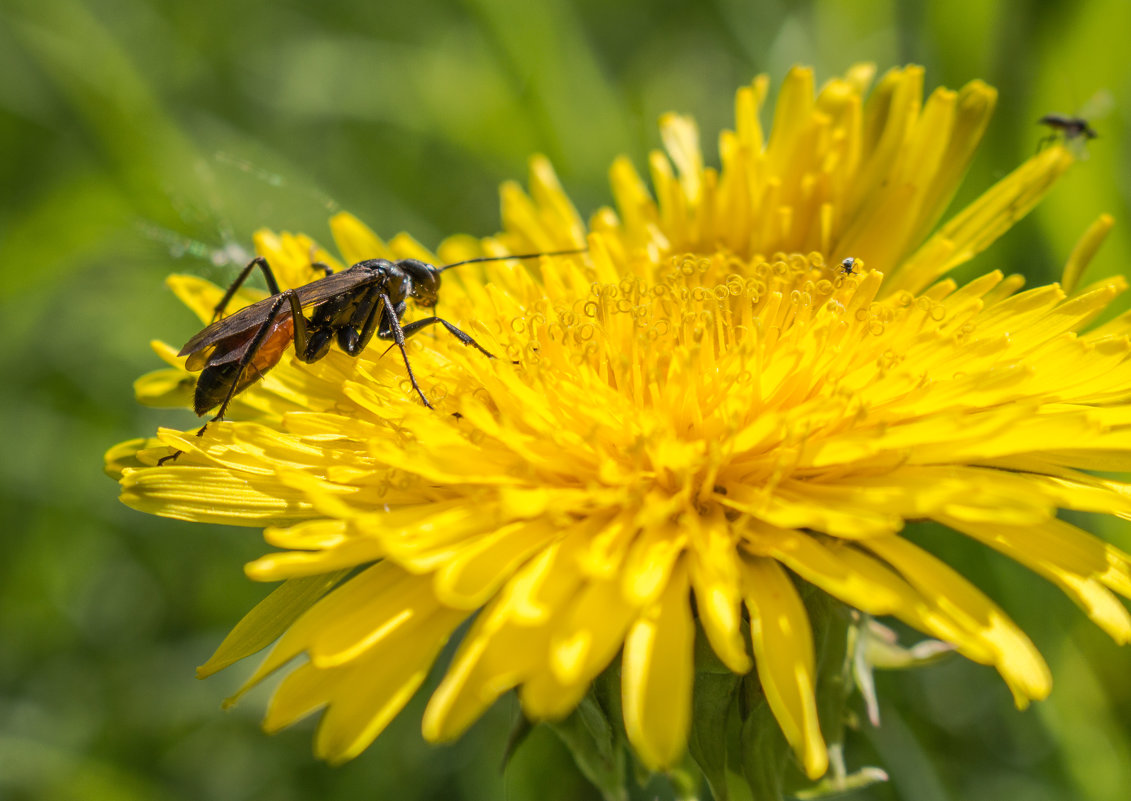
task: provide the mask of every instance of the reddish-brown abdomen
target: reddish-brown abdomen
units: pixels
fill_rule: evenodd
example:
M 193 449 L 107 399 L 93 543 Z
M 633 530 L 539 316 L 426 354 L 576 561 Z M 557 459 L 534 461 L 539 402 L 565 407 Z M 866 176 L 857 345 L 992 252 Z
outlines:
M 209 356 L 198 380 L 194 396 L 194 411 L 200 416 L 220 404 L 230 395 L 238 394 L 259 380 L 280 361 L 293 339 L 293 319 L 288 315 L 272 323 L 241 375 L 240 364 L 257 331 L 246 331 L 220 341 Z M 234 392 L 230 391 L 234 381 L 236 385 Z

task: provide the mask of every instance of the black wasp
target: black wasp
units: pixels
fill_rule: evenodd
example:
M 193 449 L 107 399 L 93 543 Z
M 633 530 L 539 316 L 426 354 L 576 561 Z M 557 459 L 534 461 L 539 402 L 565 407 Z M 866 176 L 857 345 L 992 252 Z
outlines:
M 334 342 L 349 356 L 359 356 L 373 337 L 394 342 L 402 354 L 412 388 L 427 408 L 432 408 L 416 381 L 405 348 L 405 339 L 438 322 L 461 342 L 495 358 L 471 337 L 443 318 L 433 316 L 401 325 L 409 298 L 419 307 L 430 308 L 437 304 L 442 271 L 469 263 L 585 253 L 585 248 L 544 253 L 476 258 L 438 267 L 416 259 L 362 261 L 336 274 L 327 265 L 317 265 L 327 276 L 297 288 L 281 291 L 266 258 L 256 257 L 243 269 L 216 306 L 213 322 L 187 342 L 177 355 L 187 356 L 186 369 L 201 372 L 194 391 L 194 411 L 201 416 L 219 405 L 217 413 L 196 433 L 201 437 L 209 424 L 221 420 L 233 398 L 261 379 L 280 360 L 293 341 L 297 359 L 310 364 L 326 356 Z M 222 314 L 234 295 L 255 268 L 261 269 L 271 296 L 223 318 Z M 159 464 L 178 457 L 180 450 L 160 460 Z M 302 310 L 311 306 L 309 318 Z

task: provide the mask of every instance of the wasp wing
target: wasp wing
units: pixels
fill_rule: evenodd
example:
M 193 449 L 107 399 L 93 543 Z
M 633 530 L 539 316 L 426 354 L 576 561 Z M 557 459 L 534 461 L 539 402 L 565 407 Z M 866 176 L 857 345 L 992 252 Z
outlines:
M 257 328 L 266 321 L 280 296 L 275 295 L 245 307 L 211 324 L 191 338 L 179 352 L 177 356 L 185 356 L 201 350 L 242 332 Z M 316 305 L 339 295 L 370 285 L 381 278 L 384 273 L 377 268 L 358 269 L 360 264 L 305 285 L 293 290 L 301 307 Z M 279 318 L 291 316 L 290 304 L 284 300 L 283 307 L 276 313 Z

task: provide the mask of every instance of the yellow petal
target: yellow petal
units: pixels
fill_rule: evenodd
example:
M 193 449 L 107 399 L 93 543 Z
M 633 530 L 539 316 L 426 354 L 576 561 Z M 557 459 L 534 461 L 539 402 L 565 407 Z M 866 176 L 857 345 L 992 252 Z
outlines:
M 1103 214 L 1088 229 L 1076 245 L 1065 264 L 1061 280 L 1061 284 L 1065 292 L 1071 294 L 1074 290 L 1088 265 L 1114 225 L 1114 219 L 1111 215 Z
M 276 639 L 304 612 L 338 583 L 349 571 L 342 571 L 286 581 L 243 617 L 224 639 L 207 662 L 197 668 L 197 678 L 205 678 L 242 659 L 268 646 Z
M 345 212 L 339 212 L 330 221 L 331 232 L 337 246 L 347 262 L 353 264 L 368 259 L 382 258 L 389 259 L 394 255 L 386 244 L 367 226 L 354 216 Z
M 622 668 L 622 699 L 625 727 L 629 741 L 646 766 L 655 771 L 670 766 L 683 754 L 690 725 L 691 699 L 693 679 L 693 653 L 694 625 L 691 617 L 686 569 L 681 563 L 675 569 L 658 597 L 631 626 L 625 640 Z
M 798 755 L 808 777 L 813 780 L 824 774 L 828 766 L 828 754 L 819 726 L 815 693 L 815 663 L 809 618 L 799 595 L 787 575 L 774 560 L 754 558 L 742 562 L 743 590 L 751 620 L 751 636 L 759 679 L 770 707 L 790 745 Z
M 908 259 L 901 270 L 884 288 L 887 293 L 903 290 L 917 292 L 939 276 L 971 258 L 991 244 L 1036 205 L 1056 180 L 1072 164 L 1073 159 L 1062 146 L 1047 148 L 1020 166 L 947 223 Z
M 542 559 L 535 559 L 521 570 L 479 616 L 461 644 L 444 678 L 432 696 L 424 714 L 422 729 L 425 738 L 432 741 L 445 741 L 459 736 L 501 695 L 524 681 L 533 673 L 545 668 L 552 622 L 575 590 L 579 578 L 575 572 L 548 569 L 560 559 L 569 559 L 573 551 L 556 548 L 546 552 Z M 550 611 L 548 615 L 532 617 L 526 613 L 533 603 L 543 605 Z M 529 586 L 531 578 L 537 578 L 536 587 Z
M 1110 567 L 1109 545 L 1063 521 L 1051 519 L 1040 524 L 1020 527 L 951 519 L 943 517 L 940 521 L 989 545 L 1055 583 L 1101 627 L 1121 645 L 1131 641 L 1131 614 L 1097 579 L 1113 574 L 1117 580 L 1123 578 Z M 1125 592 L 1128 587 L 1122 582 Z
M 740 674 L 748 672 L 753 665 L 743 642 L 738 560 L 733 539 L 728 530 L 728 524 L 723 515 L 717 512 L 710 519 L 695 519 L 689 540 L 692 544 L 689 563 L 691 580 L 701 624 L 714 651 L 731 670 Z
M 865 546 L 890 563 L 923 595 L 948 609 L 954 616 L 965 621 L 974 635 L 994 653 L 994 664 L 1013 692 L 1018 708 L 1024 708 L 1030 699 L 1043 699 L 1051 689 L 1051 677 L 1047 666 L 1031 642 L 997 606 L 951 568 L 900 537 L 888 537 L 864 541 Z
M 288 490 L 272 477 L 241 476 L 226 470 L 197 467 L 183 467 L 172 465 L 126 471 L 121 482 L 122 492 L 120 498 L 127 506 L 174 519 L 248 526 L 285 525 L 313 515 L 312 507 L 300 493 Z
M 280 685 L 272 699 L 263 725 L 267 731 L 274 732 L 323 707 L 328 707 L 319 727 L 315 742 L 315 755 L 336 764 L 354 758 L 370 744 L 404 706 L 427 676 L 432 663 L 463 615 L 447 610 L 437 613 L 409 631 L 405 631 L 358 659 L 336 668 L 321 669 L 309 663 L 291 672 Z

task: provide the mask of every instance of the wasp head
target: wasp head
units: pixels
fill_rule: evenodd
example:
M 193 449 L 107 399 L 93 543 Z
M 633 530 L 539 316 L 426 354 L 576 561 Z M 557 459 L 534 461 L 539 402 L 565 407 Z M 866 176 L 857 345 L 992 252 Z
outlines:
M 409 284 L 409 294 L 417 305 L 423 307 L 431 307 L 436 305 L 441 281 L 439 271 L 433 265 L 414 259 L 405 259 L 398 262 L 398 266 L 403 270 Z

